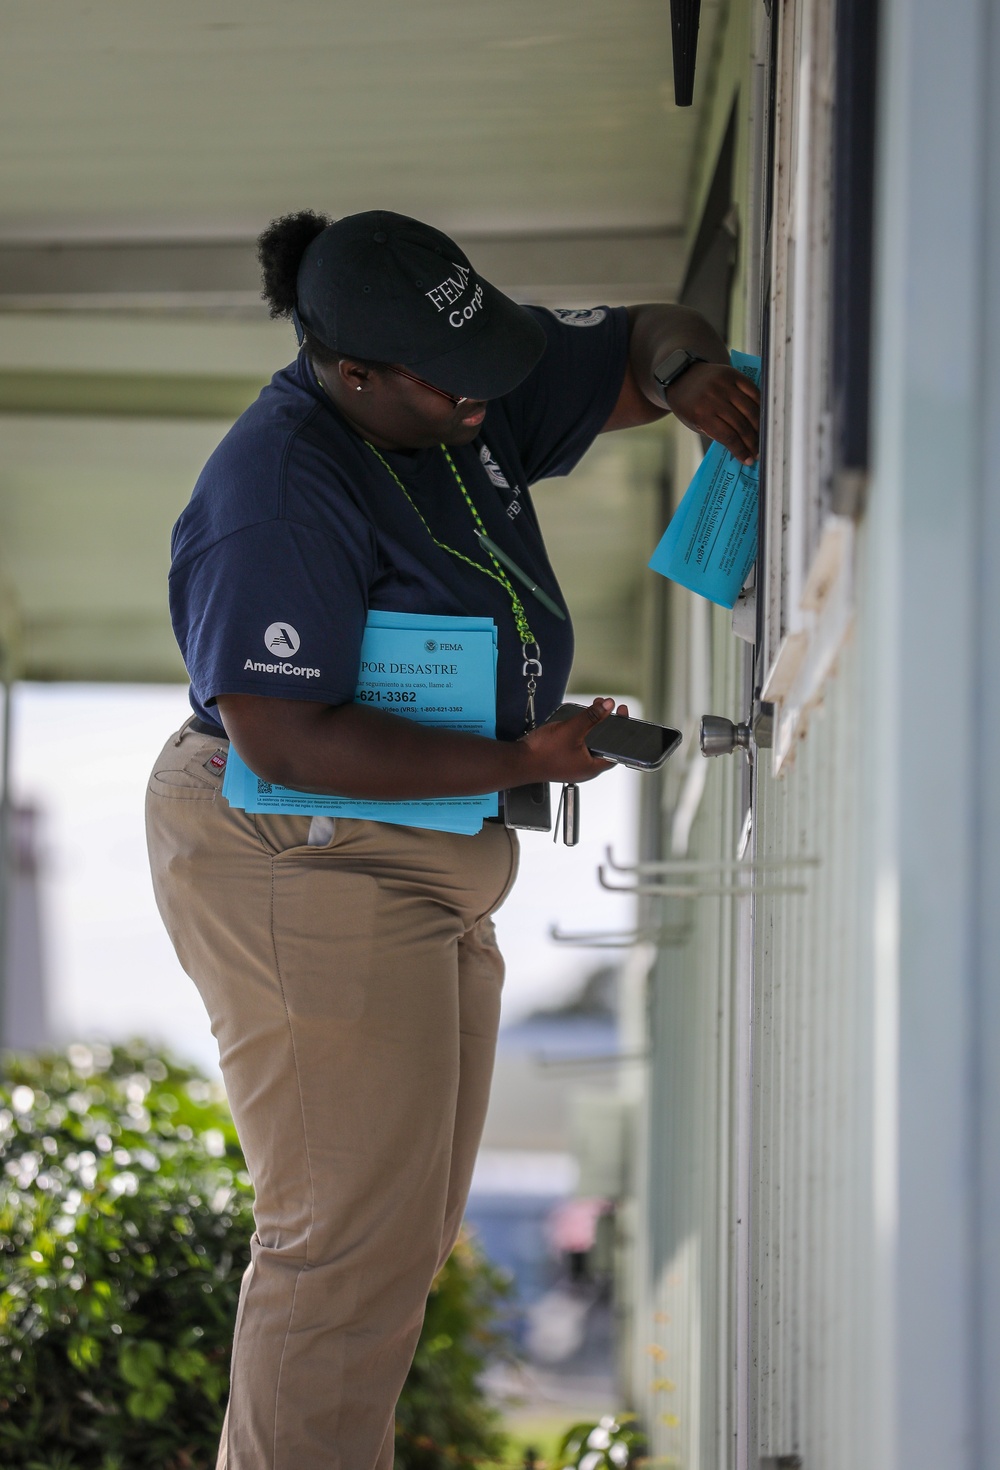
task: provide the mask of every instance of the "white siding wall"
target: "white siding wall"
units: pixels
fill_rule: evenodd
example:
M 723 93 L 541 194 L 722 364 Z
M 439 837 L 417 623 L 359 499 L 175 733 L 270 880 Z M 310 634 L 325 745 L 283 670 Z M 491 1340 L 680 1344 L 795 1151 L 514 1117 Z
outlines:
M 857 654 L 850 644 L 790 768 L 776 779 L 763 759 L 758 763 L 755 808 L 756 856 L 769 861 L 819 857 L 819 865 L 759 871 L 753 883 L 765 891 L 750 899 L 659 900 L 664 924 L 691 923 L 685 943 L 662 950 L 650 980 L 649 1021 L 651 1056 L 640 1159 L 640 1218 L 647 1235 L 637 1284 L 632 1387 L 658 1456 L 679 1470 L 757 1469 L 758 1456 L 801 1453 L 809 1470 L 858 1470 L 860 1426 L 869 1420 L 871 1269 L 871 1005 L 857 961 L 859 752 Z M 742 1037 L 739 1021 L 741 966 L 752 904 L 755 977 L 752 1005 L 753 1063 L 749 1325 L 736 1321 L 742 1216 L 738 1180 Z M 712 761 L 689 852 L 690 857 L 731 859 L 737 849 L 742 755 Z M 741 653 L 722 615 L 715 622 L 711 711 L 739 714 Z M 748 1434 L 738 1446 L 738 1370 L 748 1391 Z M 805 893 L 767 892 L 802 885 Z
M 651 900 L 648 915 L 683 940 L 661 948 L 649 980 L 648 1007 L 650 1058 L 638 1167 L 640 1237 L 647 1235 L 637 1266 L 632 1389 L 651 1435 L 653 1451 L 667 1464 L 691 1470 L 730 1465 L 734 1415 L 733 1389 L 735 1192 L 733 1188 L 736 1080 L 734 1061 L 735 969 L 738 916 L 733 899 L 708 897 L 696 900 Z M 739 765 L 734 761 L 719 761 L 705 771 L 708 779 L 691 836 L 689 857 L 733 856 L 738 826 Z M 715 619 L 713 709 L 736 709 L 741 656 L 724 619 Z M 688 725 L 685 694 L 702 682 L 682 667 L 674 650 L 673 719 Z M 672 593 L 675 606 L 687 595 Z M 702 761 L 695 749 L 687 759 Z M 669 855 L 669 837 L 660 850 Z
M 818 857 L 818 867 L 757 872 L 762 885 L 803 881 L 807 892 L 661 905 L 660 919 L 690 928 L 660 954 L 648 984 L 650 1059 L 635 1182 L 631 1387 L 660 1463 L 681 1470 L 754 1470 L 797 1454 L 805 1470 L 979 1470 L 1000 1466 L 999 1396 L 1000 996 L 1000 800 L 995 751 L 1000 652 L 997 633 L 1000 277 L 1000 106 L 994 81 L 1000 61 L 1000 15 L 996 0 L 884 0 L 875 464 L 858 546 L 856 624 L 780 778 L 759 762 L 753 846 L 758 861 Z M 671 593 L 672 643 L 661 714 L 686 722 L 703 711 L 745 717 L 740 651 L 722 614 L 712 613 L 711 678 L 703 710 L 691 707 L 703 675 L 691 608 Z M 691 857 L 731 859 L 740 815 L 739 756 L 711 763 L 689 847 Z M 748 1111 L 741 1110 L 747 958 L 753 952 L 753 1088 Z M 666 856 L 683 769 L 665 781 L 665 806 L 647 817 Z M 740 1164 L 749 1176 L 749 1271 L 741 1276 L 746 1223 Z M 740 1316 L 740 1280 L 749 1286 L 748 1313 Z M 752 907 L 752 935 L 736 912 Z
M 856 648 L 847 647 L 791 768 L 778 780 L 762 768 L 757 775 L 757 859 L 819 858 L 819 865 L 766 874 L 765 883 L 803 882 L 805 895 L 762 895 L 755 900 L 753 1033 L 753 1092 L 749 1465 L 756 1470 L 757 1456 L 800 1454 L 809 1470 L 856 1470 L 866 1462 L 866 1398 L 872 1335 L 870 1276 L 871 1234 L 871 1007 L 858 961 L 858 850 L 861 750 Z

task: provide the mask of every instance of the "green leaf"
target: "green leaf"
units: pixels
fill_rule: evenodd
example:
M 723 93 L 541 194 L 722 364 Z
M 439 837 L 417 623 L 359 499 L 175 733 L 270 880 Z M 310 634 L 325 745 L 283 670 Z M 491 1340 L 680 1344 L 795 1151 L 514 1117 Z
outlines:
M 91 1368 L 96 1367 L 101 1361 L 102 1351 L 101 1344 L 94 1336 L 83 1334 L 74 1334 L 70 1339 L 67 1349 L 67 1356 L 74 1367 L 80 1371 L 85 1372 Z
M 156 1384 L 164 1361 L 165 1354 L 162 1346 L 158 1342 L 146 1340 L 123 1342 L 119 1354 L 119 1372 L 124 1380 L 138 1390 L 146 1390 Z
M 167 1360 L 170 1371 L 181 1380 L 189 1383 L 194 1382 L 204 1375 L 209 1365 L 204 1353 L 194 1348 L 178 1348 L 169 1352 Z
M 135 1419 L 156 1423 L 161 1418 L 174 1399 L 174 1389 L 163 1381 L 146 1388 L 136 1388 L 126 1397 L 126 1407 L 129 1414 Z

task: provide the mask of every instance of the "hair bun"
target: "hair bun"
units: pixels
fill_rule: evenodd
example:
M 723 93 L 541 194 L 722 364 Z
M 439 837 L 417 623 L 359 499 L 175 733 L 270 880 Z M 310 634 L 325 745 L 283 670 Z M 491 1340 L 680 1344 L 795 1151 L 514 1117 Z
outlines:
M 296 305 L 296 286 L 299 265 L 308 244 L 332 222 L 328 217 L 306 210 L 273 219 L 257 239 L 257 255 L 261 266 L 263 283 L 262 297 L 267 302 L 271 318 L 290 317 Z

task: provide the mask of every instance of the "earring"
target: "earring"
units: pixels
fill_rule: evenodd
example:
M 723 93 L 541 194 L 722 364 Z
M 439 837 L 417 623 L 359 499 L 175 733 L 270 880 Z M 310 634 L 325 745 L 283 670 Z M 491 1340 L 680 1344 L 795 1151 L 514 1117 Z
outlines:
M 357 385 L 356 387 L 356 391 L 362 391 L 362 385 Z

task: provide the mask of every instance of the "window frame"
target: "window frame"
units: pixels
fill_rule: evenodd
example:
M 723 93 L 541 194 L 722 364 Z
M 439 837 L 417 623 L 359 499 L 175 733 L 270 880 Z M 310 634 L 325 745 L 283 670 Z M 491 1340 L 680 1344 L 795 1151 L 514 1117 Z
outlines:
M 791 757 L 852 625 L 854 605 L 855 516 L 861 505 L 856 489 L 864 473 L 867 417 L 861 434 L 851 413 L 867 407 L 870 346 L 870 272 L 859 281 L 854 273 L 871 258 L 871 208 L 865 207 L 864 178 L 872 152 L 874 67 L 867 68 L 859 87 L 852 66 L 854 49 L 870 42 L 873 26 L 860 21 L 860 0 L 782 0 L 773 18 L 777 28 L 773 137 L 770 155 L 773 184 L 765 258 L 769 260 L 765 317 L 765 421 L 763 438 L 756 681 L 760 701 L 775 706 L 772 763 L 777 774 Z M 844 249 L 843 195 L 856 191 L 861 173 L 860 207 L 848 212 L 849 250 Z M 851 332 L 837 330 L 844 310 L 851 310 Z M 846 107 L 855 126 L 846 126 L 838 114 Z

